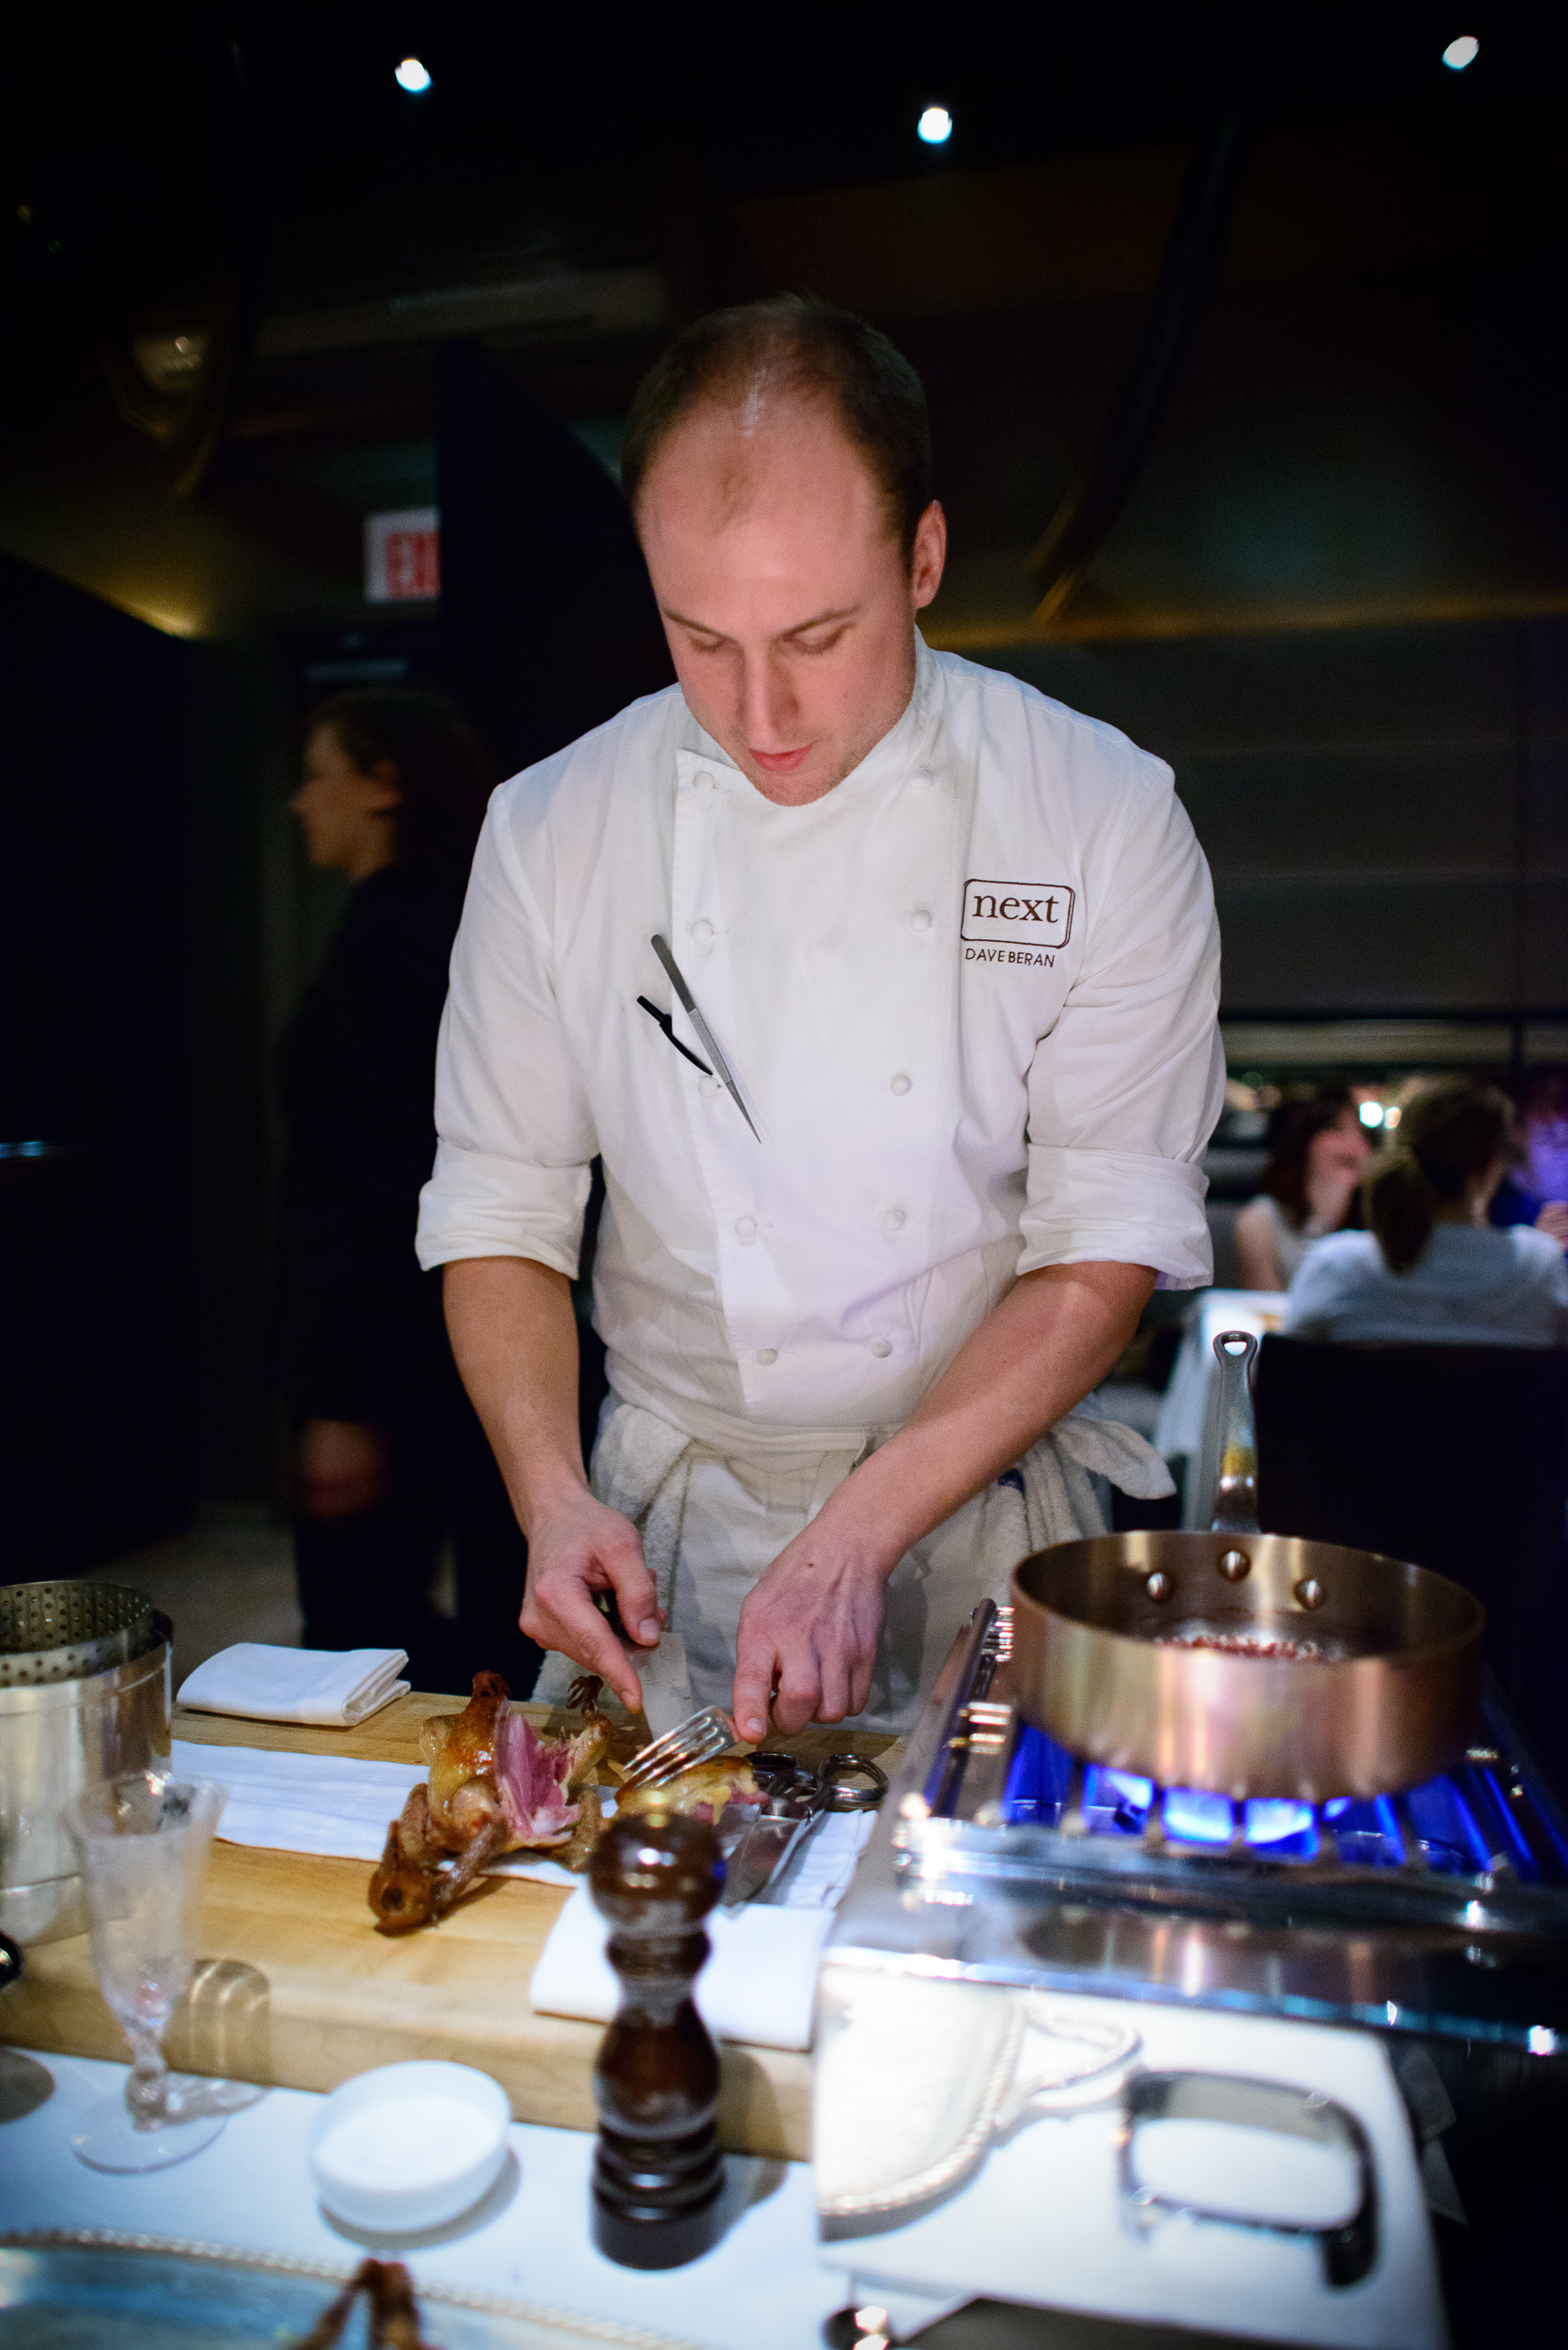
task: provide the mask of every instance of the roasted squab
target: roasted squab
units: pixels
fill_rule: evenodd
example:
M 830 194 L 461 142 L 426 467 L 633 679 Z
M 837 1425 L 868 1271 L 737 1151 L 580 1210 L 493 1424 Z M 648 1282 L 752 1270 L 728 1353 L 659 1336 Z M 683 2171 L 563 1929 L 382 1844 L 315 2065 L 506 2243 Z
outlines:
M 508 1684 L 499 1674 L 477 1673 L 469 1705 L 457 1716 L 429 1717 L 421 1729 L 421 1750 L 430 1766 L 429 1784 L 412 1789 L 399 1820 L 391 1824 L 382 1858 L 369 1886 L 369 1903 L 382 1933 L 404 1934 L 445 1915 L 482 1870 L 499 1855 L 535 1849 L 573 1869 L 586 1869 L 604 1825 L 592 1775 L 613 1734 L 611 1722 L 596 1709 L 600 1684 L 588 1679 L 574 1684 L 571 1697 L 589 1709 L 575 1731 L 540 1736 L 523 1715 L 511 1710 Z

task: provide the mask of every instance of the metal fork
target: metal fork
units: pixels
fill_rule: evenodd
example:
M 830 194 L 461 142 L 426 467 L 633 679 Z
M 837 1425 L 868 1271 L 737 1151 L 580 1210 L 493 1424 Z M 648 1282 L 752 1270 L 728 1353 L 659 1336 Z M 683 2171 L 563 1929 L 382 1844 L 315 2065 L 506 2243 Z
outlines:
M 619 1785 L 622 1792 L 643 1787 L 666 1784 L 689 1768 L 714 1759 L 735 1741 L 734 1724 L 729 1716 L 714 1705 L 698 1712 L 641 1749 L 633 1759 Z

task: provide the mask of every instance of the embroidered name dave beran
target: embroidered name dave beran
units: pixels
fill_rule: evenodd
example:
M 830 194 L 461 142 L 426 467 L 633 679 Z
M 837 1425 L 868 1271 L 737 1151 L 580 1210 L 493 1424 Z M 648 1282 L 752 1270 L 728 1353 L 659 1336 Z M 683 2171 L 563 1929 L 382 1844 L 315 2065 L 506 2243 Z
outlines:
M 1065 947 L 1070 939 L 1075 893 L 1065 885 L 972 878 L 965 882 L 961 935 L 965 944 L 965 961 L 1051 964 L 1056 949 Z

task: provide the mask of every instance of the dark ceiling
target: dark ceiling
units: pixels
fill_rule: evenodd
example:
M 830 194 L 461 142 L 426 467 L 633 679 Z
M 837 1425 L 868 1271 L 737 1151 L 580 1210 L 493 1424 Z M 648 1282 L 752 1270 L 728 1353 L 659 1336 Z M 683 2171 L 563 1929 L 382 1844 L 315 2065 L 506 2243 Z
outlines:
M 1051 630 L 1064 634 L 1427 608 L 1559 608 L 1568 601 L 1568 551 L 1556 517 L 1567 30 L 1560 16 L 1322 9 L 1250 12 L 1057 9 L 966 30 L 949 9 L 878 19 L 874 42 L 842 8 L 758 24 L 723 10 L 572 20 L 463 7 L 136 8 L 65 12 L 11 37 L 3 84 L 4 542 L 187 633 L 357 613 L 360 516 L 430 495 L 432 342 L 476 333 L 608 460 L 633 384 L 674 322 L 717 302 L 802 285 L 864 308 L 903 341 L 930 381 L 958 554 L 935 622 L 950 642 L 1010 642 L 1031 629 L 1027 555 L 1088 448 L 1135 344 L 1192 141 L 1238 102 L 1255 133 L 1224 268 L 1147 475 L 1094 571 Z M 923 148 L 914 124 L 930 102 L 951 111 L 952 139 Z M 1458 29 L 1481 39 L 1476 64 L 1455 74 L 1440 54 Z M 402 55 L 422 57 L 433 86 L 411 97 L 392 78 Z

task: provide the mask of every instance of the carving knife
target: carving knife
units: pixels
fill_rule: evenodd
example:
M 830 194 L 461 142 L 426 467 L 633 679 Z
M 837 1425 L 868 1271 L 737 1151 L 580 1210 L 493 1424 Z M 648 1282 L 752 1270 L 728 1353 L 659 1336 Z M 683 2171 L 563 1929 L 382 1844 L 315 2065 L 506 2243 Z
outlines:
M 700 1041 L 711 1057 L 714 1071 L 731 1097 L 756 1139 L 760 1138 L 729 1067 L 680 970 L 666 938 L 654 933 L 651 943 Z
M 826 1815 L 821 1799 L 784 1797 L 759 1813 L 728 1856 L 721 1906 L 730 1909 L 749 1902 L 764 1891 L 791 1856 L 800 1840 Z

